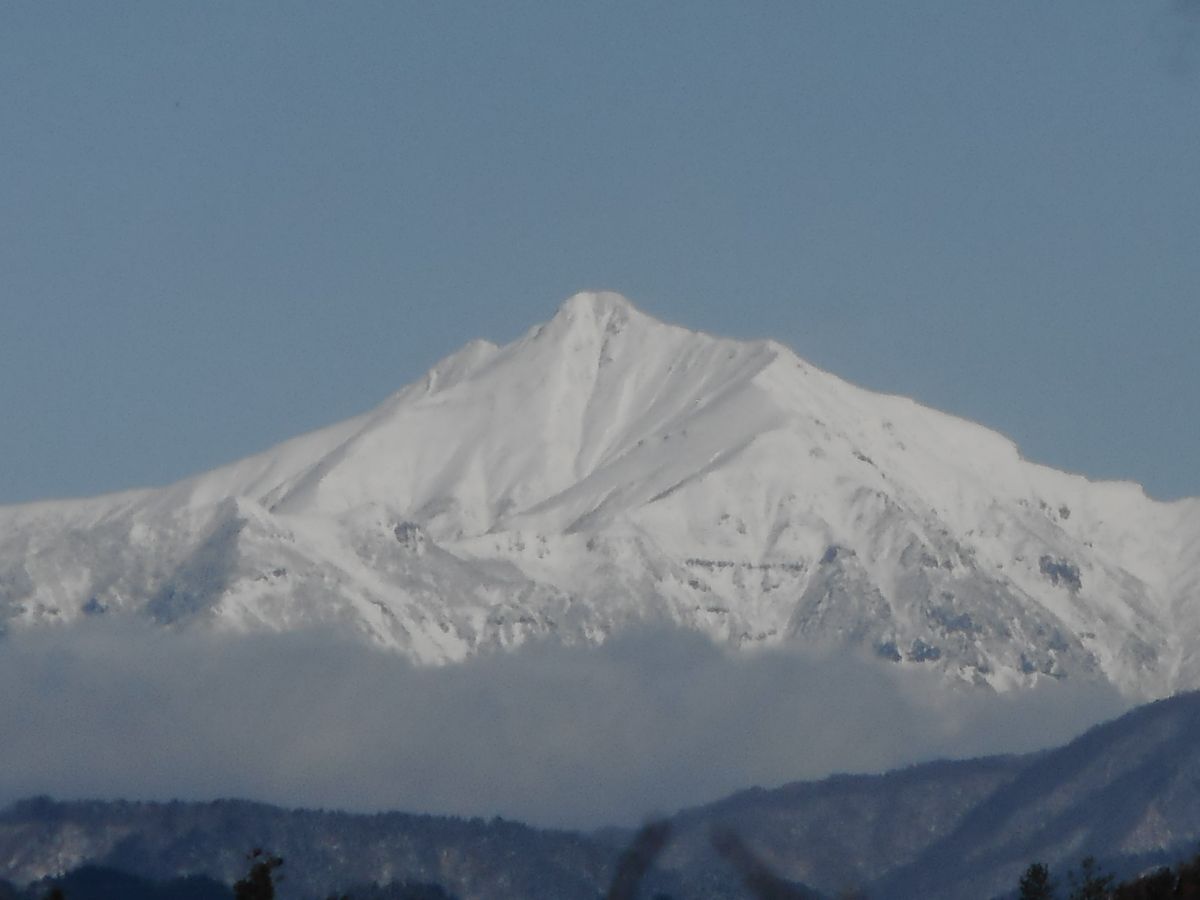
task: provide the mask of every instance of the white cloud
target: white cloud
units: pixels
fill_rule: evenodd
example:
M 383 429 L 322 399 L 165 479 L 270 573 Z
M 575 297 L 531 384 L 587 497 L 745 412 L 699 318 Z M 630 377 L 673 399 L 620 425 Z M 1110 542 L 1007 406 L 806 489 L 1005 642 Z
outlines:
M 176 634 L 140 625 L 103 622 L 82 627 L 17 633 L 0 642 L 1 802 L 40 792 L 58 797 L 195 798 L 239 796 L 283 804 L 367 810 L 384 808 L 514 818 L 560 826 L 626 823 L 757 784 L 769 786 L 838 771 L 876 771 L 935 756 L 1022 750 L 1056 743 L 1125 708 L 1116 696 L 1100 688 L 1052 686 L 1035 692 L 1000 697 L 974 689 L 944 690 L 927 674 L 898 680 L 896 667 L 870 660 L 777 652 L 733 659 L 697 636 L 658 632 L 631 634 L 598 648 L 537 647 L 445 668 L 415 668 L 395 656 L 326 634 L 240 637 Z

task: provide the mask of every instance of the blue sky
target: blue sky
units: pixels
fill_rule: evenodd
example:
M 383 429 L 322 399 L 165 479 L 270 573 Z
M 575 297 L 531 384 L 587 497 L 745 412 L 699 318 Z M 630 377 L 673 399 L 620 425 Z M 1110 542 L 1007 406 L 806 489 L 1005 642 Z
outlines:
M 505 342 L 552 315 L 560 300 L 579 289 L 614 288 L 657 317 L 728 336 L 773 337 L 842 377 L 978 420 L 1015 438 L 1029 458 L 1096 477 L 1137 479 L 1156 497 L 1200 496 L 1200 5 L 1176 1 L 971 3 L 798 3 L 9 3 L 0 12 L 0 503 L 168 482 L 366 409 L 474 336 Z

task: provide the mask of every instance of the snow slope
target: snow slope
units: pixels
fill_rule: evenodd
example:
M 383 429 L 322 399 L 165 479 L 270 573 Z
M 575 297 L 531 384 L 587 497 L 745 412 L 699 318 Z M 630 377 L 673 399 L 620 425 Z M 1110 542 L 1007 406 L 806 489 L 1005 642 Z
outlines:
M 1131 695 L 1154 697 L 1199 684 L 1200 500 L 1156 503 L 1135 484 L 1098 483 L 1030 463 L 1001 435 L 902 398 L 865 391 L 811 366 L 777 343 L 728 341 L 658 322 L 613 293 L 572 296 L 552 319 L 506 347 L 474 341 L 366 414 L 163 489 L 0 509 L 0 628 L 119 614 L 147 615 L 169 627 L 278 630 L 322 624 L 344 628 L 424 662 L 448 662 L 544 636 L 570 643 L 599 640 L 632 622 L 661 622 L 701 631 L 734 647 L 804 644 L 868 650 L 905 667 L 935 666 L 958 678 L 1002 689 L 1051 677 L 1106 679 Z

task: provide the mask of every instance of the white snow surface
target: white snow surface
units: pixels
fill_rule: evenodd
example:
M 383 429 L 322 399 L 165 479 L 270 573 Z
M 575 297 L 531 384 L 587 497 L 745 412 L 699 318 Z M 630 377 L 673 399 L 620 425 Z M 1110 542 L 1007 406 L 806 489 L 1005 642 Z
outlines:
M 1027 462 L 1004 436 L 905 399 L 866 391 L 815 368 L 778 343 L 723 340 L 653 320 L 613 293 L 581 293 L 567 300 L 552 320 L 505 347 L 474 341 L 366 414 L 165 488 L 95 498 L 0 507 L 0 627 L 14 639 L 29 625 L 107 615 L 149 616 L 167 627 L 250 631 L 333 625 L 426 663 L 446 663 L 539 638 L 592 643 L 637 622 L 697 629 L 734 649 L 800 644 L 877 654 L 901 667 L 937 667 L 953 678 L 1004 690 L 1050 678 L 1107 680 L 1132 697 L 1156 697 L 1200 684 L 1200 501 L 1156 502 L 1132 483 L 1099 483 Z

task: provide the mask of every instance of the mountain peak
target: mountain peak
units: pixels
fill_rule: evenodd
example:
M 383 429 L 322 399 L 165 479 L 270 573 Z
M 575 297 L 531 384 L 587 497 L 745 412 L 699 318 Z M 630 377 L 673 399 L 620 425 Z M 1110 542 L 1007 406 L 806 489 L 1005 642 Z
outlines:
M 536 330 L 537 334 L 548 333 L 560 335 L 582 332 L 599 335 L 619 333 L 630 321 L 639 320 L 648 323 L 657 323 L 654 319 L 641 313 L 628 299 L 614 292 L 601 291 L 597 292 L 578 292 L 562 303 L 552 320 Z
M 807 364 L 777 343 L 725 339 L 659 322 L 613 292 L 583 292 L 565 300 L 553 319 L 503 347 L 474 341 L 368 413 L 159 492 L 99 505 L 57 508 L 46 524 L 0 527 L 0 619 L 90 615 L 89 610 L 146 604 L 152 615 L 181 608 L 243 624 L 346 619 L 377 641 L 429 661 L 443 661 L 538 635 L 598 638 L 632 621 L 662 616 L 736 646 L 841 641 L 914 669 L 938 665 L 949 674 L 1002 688 L 1046 677 L 1106 677 L 1133 693 L 1159 695 L 1172 684 L 1200 685 L 1200 654 L 1189 651 L 1200 625 L 1186 601 L 1196 593 L 1200 523 L 1137 496 L 1023 462 L 1011 442 L 981 427 L 906 401 L 856 388 Z M 80 560 L 72 529 L 96 532 L 94 558 Z M 425 553 L 411 552 L 413 528 L 426 536 Z
M 576 293 L 562 303 L 555 318 L 563 317 L 573 319 L 583 316 L 589 316 L 597 320 L 605 319 L 614 316 L 628 317 L 632 313 L 639 313 L 633 303 L 619 293 L 608 291 L 586 291 Z

